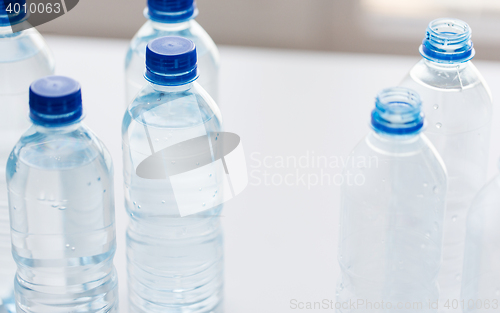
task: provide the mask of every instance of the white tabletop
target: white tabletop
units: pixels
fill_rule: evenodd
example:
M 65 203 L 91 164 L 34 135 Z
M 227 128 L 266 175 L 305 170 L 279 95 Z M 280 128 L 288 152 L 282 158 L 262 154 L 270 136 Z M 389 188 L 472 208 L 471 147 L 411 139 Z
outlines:
M 335 299 L 335 287 L 339 271 L 336 258 L 339 208 L 339 187 L 321 180 L 321 174 L 332 177 L 341 172 L 341 162 L 368 131 L 369 114 L 374 104 L 374 97 L 379 90 L 396 85 L 419 58 L 417 50 L 414 57 L 328 53 L 229 47 L 224 45 L 220 49 L 222 62 L 221 75 L 221 107 L 226 131 L 237 133 L 242 138 L 250 176 L 250 185 L 239 196 L 226 203 L 223 220 L 225 232 L 225 309 L 231 313 L 271 313 L 295 311 L 290 304 L 293 299 L 299 302 L 316 302 Z M 121 122 L 124 110 L 124 61 L 128 41 L 50 36 L 46 38 L 56 57 L 57 74 L 70 76 L 81 82 L 86 113 L 86 123 L 108 147 L 114 159 L 118 248 L 115 261 L 120 281 L 120 312 L 127 313 L 125 238 L 127 218 L 123 203 L 121 143 Z M 491 177 L 497 173 L 496 160 L 500 155 L 500 115 L 495 104 L 494 111 L 489 172 Z M 475 61 L 476 65 L 488 82 L 495 98 L 500 87 L 500 63 Z M 338 167 L 319 167 L 312 162 L 322 155 L 339 162 Z M 290 162 L 279 164 L 280 157 Z M 287 184 L 279 181 L 288 176 Z M 313 184 L 316 178 L 320 179 L 317 185 Z M 295 168 L 293 160 L 299 162 Z

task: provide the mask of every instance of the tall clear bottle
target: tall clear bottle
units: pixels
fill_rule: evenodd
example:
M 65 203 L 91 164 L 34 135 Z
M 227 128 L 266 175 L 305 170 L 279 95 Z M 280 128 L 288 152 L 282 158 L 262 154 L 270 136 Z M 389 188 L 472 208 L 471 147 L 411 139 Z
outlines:
M 148 5 L 145 11 L 145 15 L 148 20 L 133 38 L 127 53 L 125 65 L 126 87 L 126 106 L 128 107 L 142 88 L 148 84 L 144 78 L 145 56 L 147 43 L 156 38 L 167 36 L 178 36 L 187 38 L 193 41 L 196 45 L 198 56 L 198 66 L 201 73 L 198 83 L 207 91 L 217 104 L 218 103 L 219 85 L 219 52 L 214 42 L 207 33 L 194 19 L 199 14 L 194 0 L 148 0 Z
M 126 111 L 122 127 L 126 210 L 130 218 L 127 234 L 129 304 L 130 312 L 153 313 L 184 312 L 197 313 L 222 312 L 223 284 L 223 245 L 220 219 L 222 190 L 220 184 L 225 171 L 214 163 L 220 150 L 218 138 L 222 129 L 220 112 L 215 102 L 197 82 L 196 49 L 193 42 L 183 37 L 163 37 L 149 42 L 146 54 L 146 78 L 150 83 L 142 89 Z
M 488 159 L 492 102 L 489 88 L 479 72 L 471 61 L 475 53 L 471 39 L 471 29 L 465 22 L 454 19 L 438 19 L 429 24 L 426 36 L 420 48 L 420 52 L 423 57 L 411 70 L 401 85 L 415 90 L 420 94 L 429 126 L 425 132 L 445 162 L 449 178 L 449 188 L 444 229 L 443 264 L 439 279 L 439 283 L 442 297 L 440 303 L 445 304 L 447 300 L 459 299 L 463 261 L 466 219 L 466 215 L 473 198 L 485 183 Z
M 464 301 L 464 312 L 488 312 L 499 309 L 500 303 L 500 229 L 498 226 L 500 222 L 500 175 L 498 175 L 482 189 L 475 198 L 468 213 L 464 260 L 463 278 L 462 282 L 461 297 Z
M 5 5 L 18 3 L 22 4 L 23 1 L 6 0 L 0 0 L 0 312 L 12 312 L 15 308 L 13 296 L 13 289 L 16 266 L 12 257 L 7 192 L 5 177 L 5 170 L 9 154 L 22 133 L 30 126 L 27 118 L 28 112 L 28 92 L 30 84 L 37 79 L 52 74 L 54 70 L 54 61 L 51 53 L 40 33 L 33 28 L 19 32 L 13 33 L 11 25 L 22 22 L 26 17 L 21 14 L 8 17 L 5 10 Z
M 341 209 L 339 250 L 338 259 L 341 270 L 341 278 L 337 290 L 337 312 L 408 312 L 408 307 L 400 308 L 398 304 L 411 303 L 411 310 L 421 312 L 432 312 L 437 311 L 429 306 L 429 301 L 437 301 L 439 296 L 437 278 L 441 263 L 441 250 L 447 181 L 446 173 L 442 161 L 426 137 L 421 133 L 424 122 L 420 100 L 417 94 L 406 88 L 399 87 L 383 90 L 377 97 L 371 120 L 372 130 L 364 140 L 358 144 L 350 155 L 348 165 L 344 170 L 344 182 L 341 188 Z M 351 302 L 356 305 L 354 311 Z
M 110 154 L 102 143 L 82 122 L 82 105 L 80 85 L 70 78 L 59 76 L 50 76 L 35 81 L 30 88 L 30 117 L 33 124 L 23 135 L 10 155 L 7 166 L 7 178 L 12 235 L 12 252 L 18 267 L 15 283 L 17 313 L 58 313 L 77 312 L 94 313 L 117 312 L 118 297 L 116 272 L 113 265 L 113 258 L 116 247 L 113 184 L 113 169 Z

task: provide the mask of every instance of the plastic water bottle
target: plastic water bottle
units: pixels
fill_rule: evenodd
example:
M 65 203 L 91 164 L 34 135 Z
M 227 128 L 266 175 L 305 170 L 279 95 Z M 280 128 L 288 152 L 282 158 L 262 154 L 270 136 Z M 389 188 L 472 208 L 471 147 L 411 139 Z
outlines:
M 27 118 L 28 110 L 28 92 L 30 83 L 39 78 L 52 74 L 54 69 L 53 57 L 41 35 L 33 28 L 19 32 L 12 33 L 11 25 L 23 20 L 25 16 L 19 15 L 9 21 L 4 6 L 4 2 L 0 0 L 0 313 L 13 312 L 15 308 L 13 296 L 13 285 L 16 267 L 12 258 L 10 232 L 7 192 L 5 177 L 5 169 L 10 152 L 21 135 L 30 126 Z
M 128 106 L 134 99 L 137 94 L 147 83 L 144 77 L 144 67 L 146 48 L 148 42 L 156 38 L 167 36 L 179 36 L 187 38 L 193 41 L 196 45 L 198 56 L 198 66 L 201 74 L 198 82 L 210 95 L 218 104 L 219 82 L 218 84 L 219 61 L 219 52 L 214 42 L 206 32 L 194 19 L 197 15 L 198 11 L 194 0 L 148 0 L 148 6 L 145 11 L 145 15 L 148 20 L 133 38 L 127 53 L 125 65 L 126 79 L 126 105 Z
M 340 241 L 338 259 L 341 270 L 341 279 L 338 285 L 336 307 L 338 312 L 399 312 L 411 310 L 418 312 L 435 312 L 430 303 L 438 300 L 437 276 L 441 265 L 441 250 L 447 178 L 442 161 L 429 141 L 421 132 L 424 122 L 419 95 L 408 89 L 399 87 L 384 90 L 378 94 L 371 121 L 372 130 L 365 139 L 355 147 L 344 170 L 344 180 L 341 191 Z
M 15 283 L 17 313 L 54 313 L 81 312 L 92 313 L 117 312 L 118 295 L 117 288 L 117 278 L 113 263 L 116 246 L 113 187 L 113 169 L 110 154 L 99 139 L 82 123 L 82 106 L 80 85 L 72 79 L 60 76 L 50 76 L 35 81 L 30 88 L 30 117 L 33 124 L 23 135 L 10 155 L 7 166 L 7 178 L 12 234 L 12 252 L 18 267 Z
M 500 175 L 498 175 L 482 189 L 475 198 L 469 211 L 467 219 L 467 225 L 461 298 L 464 302 L 459 302 L 460 308 L 465 312 L 488 312 L 499 309 L 500 303 L 500 251 L 498 247 L 500 240 L 500 229 L 498 226 L 500 222 Z
M 426 36 L 420 48 L 423 59 L 414 66 L 402 83 L 402 85 L 417 91 L 421 97 L 428 124 L 426 134 L 444 160 L 449 178 L 449 187 L 444 232 L 443 265 L 439 280 L 442 299 L 439 304 L 445 305 L 447 301 L 459 300 L 463 259 L 466 219 L 467 212 L 475 195 L 486 182 L 488 158 L 492 104 L 489 88 L 476 68 L 470 61 L 475 55 L 471 38 L 471 29 L 465 22 L 454 19 L 438 19 L 429 24 Z
M 212 98 L 197 84 L 196 49 L 192 41 L 181 37 L 164 37 L 151 41 L 148 45 L 146 55 L 146 78 L 150 83 L 141 90 L 125 114 L 123 124 L 123 147 L 126 208 L 130 217 L 127 233 L 128 278 L 130 312 L 156 313 L 175 312 L 222 312 L 223 280 L 223 246 L 220 219 L 221 205 L 214 205 L 220 194 L 219 190 L 221 174 L 212 161 L 217 151 L 217 135 L 222 131 L 220 112 Z M 187 205 L 180 199 L 187 199 Z

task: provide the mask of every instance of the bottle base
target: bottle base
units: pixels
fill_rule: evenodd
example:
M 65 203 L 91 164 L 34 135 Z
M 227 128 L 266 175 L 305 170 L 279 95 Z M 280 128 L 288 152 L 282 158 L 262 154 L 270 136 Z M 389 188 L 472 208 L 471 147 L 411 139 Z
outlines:
M 74 286 L 66 286 L 61 288 L 45 286 L 39 286 L 38 290 L 34 290 L 34 288 L 30 288 L 20 283 L 21 279 L 17 275 L 15 288 L 16 290 L 16 310 L 12 313 L 61 313 L 74 312 L 97 313 L 118 313 L 118 287 L 116 270 L 113 269 L 111 273 L 101 282 L 92 288 L 82 291 L 78 285 L 78 292 L 75 292 Z

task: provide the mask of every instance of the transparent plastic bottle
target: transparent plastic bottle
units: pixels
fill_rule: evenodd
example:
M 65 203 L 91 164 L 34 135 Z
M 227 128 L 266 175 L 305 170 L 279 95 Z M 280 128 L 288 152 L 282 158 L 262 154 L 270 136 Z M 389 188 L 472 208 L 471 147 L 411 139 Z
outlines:
M 438 279 L 442 297 L 440 304 L 445 304 L 447 300 L 459 299 L 463 261 L 466 219 L 466 215 L 473 198 L 486 181 L 492 108 L 492 101 L 488 86 L 472 62 L 474 51 L 471 39 L 471 29 L 465 22 L 454 19 L 438 19 L 430 23 L 420 51 L 423 59 L 413 67 L 401 85 L 417 91 L 421 96 L 424 110 L 429 126 L 425 132 L 445 162 L 449 179 L 449 189 L 447 197 L 447 206 L 444 230 L 443 267 Z
M 4 2 L 0 0 L 0 313 L 11 312 L 15 309 L 13 295 L 13 286 L 16 267 L 12 258 L 10 232 L 7 192 L 5 177 L 5 170 L 9 154 L 21 135 L 30 126 L 27 118 L 28 112 L 28 92 L 30 84 L 37 79 L 52 74 L 54 70 L 54 60 L 44 40 L 37 30 L 33 28 L 19 32 L 13 33 L 10 25 L 16 23 L 14 18 L 9 19 L 4 13 Z M 19 16 L 19 23 L 23 20 L 24 16 Z M 13 3 L 16 1 L 5 1 Z
M 338 259 L 341 270 L 341 278 L 337 288 L 337 312 L 400 312 L 404 311 L 435 312 L 428 302 L 437 301 L 439 296 L 437 278 L 441 263 L 441 249 L 447 178 L 443 163 L 426 137 L 422 134 L 423 120 L 420 100 L 417 94 L 406 88 L 398 87 L 384 90 L 377 96 L 375 107 L 372 113 L 372 130 L 364 140 L 355 147 L 343 172 L 344 182 L 341 188 L 341 209 L 339 250 Z M 411 308 L 398 307 L 398 303 L 410 303 Z M 356 303 L 354 309 L 349 303 Z
M 498 175 L 482 189 L 475 198 L 468 213 L 465 247 L 463 276 L 461 294 L 461 302 L 463 299 L 463 312 L 489 312 L 498 310 L 500 303 L 500 251 L 499 247 L 500 239 L 500 229 L 498 226 L 500 222 L 500 175 Z
M 144 68 L 146 48 L 148 42 L 156 38 L 167 36 L 179 36 L 187 38 L 191 40 L 195 43 L 198 53 L 198 64 L 200 75 L 198 82 L 218 104 L 219 82 L 219 52 L 214 42 L 206 32 L 194 19 L 197 15 L 198 11 L 194 0 L 173 0 L 169 1 L 157 0 L 148 0 L 148 6 L 145 11 L 145 15 L 148 20 L 133 38 L 127 53 L 125 65 L 126 85 L 126 107 L 132 102 L 137 94 L 148 82 L 144 79 Z
M 141 90 L 126 112 L 122 123 L 125 190 L 125 204 L 130 217 L 127 235 L 128 277 L 130 312 L 153 313 L 177 312 L 194 313 L 222 312 L 223 284 L 223 245 L 220 218 L 222 204 L 216 205 L 220 196 L 220 180 L 223 174 L 212 162 L 218 152 L 217 139 L 222 129 L 220 112 L 215 102 L 197 82 L 196 49 L 192 41 L 182 37 L 164 37 L 151 41 L 148 45 L 146 55 L 146 78 L 150 83 Z M 192 203 L 187 207 L 181 205 L 179 198 L 187 199 Z M 201 139 L 200 146 L 191 144 Z M 197 160 L 205 159 L 205 167 Z M 208 150 L 201 149 L 204 141 Z M 185 156 L 182 151 L 193 151 Z
M 30 88 L 30 115 L 33 125 L 23 135 L 10 155 L 7 166 L 7 178 L 12 234 L 12 251 L 18 267 L 15 283 L 17 313 L 56 313 L 79 312 L 94 313 L 117 312 L 118 297 L 116 272 L 112 263 L 116 247 L 113 186 L 113 169 L 110 154 L 99 139 L 82 122 L 82 109 L 80 85 L 72 79 L 60 76 L 50 76 L 35 81 Z

